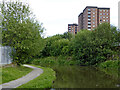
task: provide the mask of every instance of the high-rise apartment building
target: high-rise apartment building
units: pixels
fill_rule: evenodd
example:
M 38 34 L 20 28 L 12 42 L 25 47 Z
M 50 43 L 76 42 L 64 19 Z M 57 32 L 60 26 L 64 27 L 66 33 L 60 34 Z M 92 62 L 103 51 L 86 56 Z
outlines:
M 80 29 L 85 29 L 92 30 L 100 24 L 106 22 L 110 23 L 110 8 L 100 8 L 92 6 L 87 6 L 83 11 L 83 12 L 79 14 L 78 19 L 78 31 L 82 30 Z
M 68 32 L 69 32 L 73 34 L 77 34 L 78 30 L 78 24 L 68 24 Z

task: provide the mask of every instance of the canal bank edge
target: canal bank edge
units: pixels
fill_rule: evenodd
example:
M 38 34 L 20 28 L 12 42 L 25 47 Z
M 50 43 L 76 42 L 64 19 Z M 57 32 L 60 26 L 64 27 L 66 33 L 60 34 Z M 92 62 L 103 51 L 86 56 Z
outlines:
M 43 69 L 44 72 L 39 76 L 36 78 L 32 80 L 27 83 L 20 86 L 17 88 L 52 88 L 53 81 L 56 79 L 56 75 L 55 71 L 51 68 L 46 67 L 42 67 L 37 65 L 30 64 L 31 66 L 35 66 L 35 67 Z

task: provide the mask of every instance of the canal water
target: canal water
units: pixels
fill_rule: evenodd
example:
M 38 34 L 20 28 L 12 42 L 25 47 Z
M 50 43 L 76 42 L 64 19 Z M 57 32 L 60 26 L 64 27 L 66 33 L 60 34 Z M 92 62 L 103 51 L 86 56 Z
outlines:
M 53 66 L 55 67 L 51 67 L 56 71 L 56 77 L 57 77 L 53 84 L 53 88 L 118 88 L 120 84 L 119 83 L 118 77 L 116 77 L 106 74 L 106 73 L 99 70 L 95 68 L 91 67 L 75 66 Z

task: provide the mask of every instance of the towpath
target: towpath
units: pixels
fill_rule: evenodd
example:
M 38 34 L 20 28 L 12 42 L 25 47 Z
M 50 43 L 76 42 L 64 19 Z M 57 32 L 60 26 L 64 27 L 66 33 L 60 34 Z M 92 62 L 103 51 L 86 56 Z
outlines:
M 0 87 L 5 88 L 15 88 L 21 86 L 21 85 L 26 83 L 30 81 L 31 80 L 35 79 L 37 77 L 44 72 L 43 71 L 43 70 L 39 68 L 32 66 L 28 65 L 24 65 L 22 66 L 28 67 L 33 69 L 33 71 L 27 74 L 27 75 L 20 78 L 16 80 L 11 81 L 7 83 L 1 84 Z

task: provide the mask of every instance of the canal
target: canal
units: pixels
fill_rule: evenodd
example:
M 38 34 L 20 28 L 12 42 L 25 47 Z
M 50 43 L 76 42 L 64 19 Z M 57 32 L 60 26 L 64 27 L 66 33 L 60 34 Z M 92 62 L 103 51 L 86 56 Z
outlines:
M 100 70 L 93 67 L 75 66 L 53 66 L 55 67 L 51 67 L 56 71 L 56 77 L 57 77 L 53 84 L 53 88 L 118 88 L 120 84 L 119 85 L 118 77 L 116 77 L 109 75 L 102 71 L 100 71 Z

